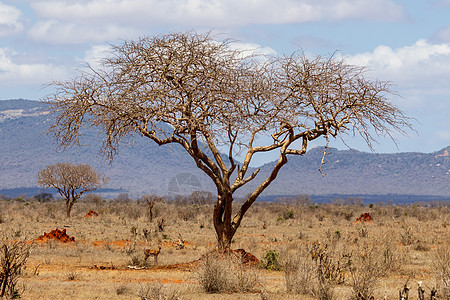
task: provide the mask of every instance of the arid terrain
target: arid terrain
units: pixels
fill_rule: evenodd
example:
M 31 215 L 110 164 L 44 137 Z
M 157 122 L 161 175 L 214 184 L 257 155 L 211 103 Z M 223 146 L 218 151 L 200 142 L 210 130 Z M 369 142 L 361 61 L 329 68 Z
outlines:
M 331 204 L 314 204 L 300 199 L 279 203 L 256 203 L 250 210 L 233 240 L 232 249 L 243 249 L 260 260 L 241 260 L 238 254 L 227 256 L 215 253 L 216 240 L 211 218 L 212 204 L 193 204 L 186 201 L 158 203 L 153 207 L 153 221 L 145 202 L 105 200 L 92 195 L 75 204 L 70 219 L 66 218 L 64 203 L 59 201 L 41 203 L 33 199 L 20 199 L 0 200 L 0 231 L 15 240 L 25 240 L 33 245 L 26 267 L 17 283 L 17 288 L 23 299 L 343 299 L 357 299 L 358 295 L 373 295 L 375 299 L 397 299 L 405 284 L 409 289 L 409 299 L 418 299 L 418 282 L 425 291 L 425 298 L 430 300 L 430 291 L 435 287 L 441 300 L 449 296 L 450 242 L 450 211 L 448 202 L 409 205 L 401 206 L 378 204 L 364 206 L 344 200 Z M 144 249 L 153 249 L 154 253 L 145 260 Z M 61 230 L 56 237 L 48 233 L 57 229 Z M 69 238 L 64 241 L 58 240 L 66 234 Z

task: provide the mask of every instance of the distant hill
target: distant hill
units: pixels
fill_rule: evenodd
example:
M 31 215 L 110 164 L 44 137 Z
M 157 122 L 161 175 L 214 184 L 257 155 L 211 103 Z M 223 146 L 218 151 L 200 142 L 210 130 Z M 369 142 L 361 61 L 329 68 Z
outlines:
M 287 165 L 283 167 L 276 181 L 271 184 L 274 191 L 282 190 L 287 194 L 296 194 L 301 193 L 318 195 L 331 193 L 342 194 L 375 194 L 379 195 L 388 194 L 435 195 L 450 196 L 450 146 L 434 153 L 402 153 L 386 154 L 368 153 L 351 150 L 342 150 L 330 149 L 330 154 L 326 156 L 322 172 L 327 175 L 323 177 L 318 171 L 323 154 L 323 148 L 313 148 L 303 156 L 291 157 Z M 268 172 L 272 164 L 261 167 Z
M 50 121 L 45 105 L 36 101 L 16 100 L 0 101 L 0 189 L 26 188 L 37 187 L 36 175 L 45 166 L 59 162 L 86 163 L 96 167 L 110 179 L 106 188 L 117 189 L 135 196 L 150 193 L 166 194 L 170 192 L 177 193 L 177 187 L 197 189 L 210 189 L 208 178 L 198 169 L 192 159 L 179 145 L 169 145 L 160 147 L 147 139 L 137 136 L 133 147 L 124 145 L 120 153 L 111 164 L 99 153 L 101 142 L 94 130 L 86 131 L 81 142 L 85 144 L 81 148 L 75 147 L 62 151 L 57 151 L 55 143 L 52 137 L 46 134 Z M 182 181 L 184 177 L 189 179 L 192 174 L 197 180 L 193 187 Z M 168 190 L 171 185 L 172 191 Z
M 180 146 L 173 145 L 158 146 L 146 138 L 136 137 L 133 147 L 124 145 L 120 153 L 110 165 L 99 152 L 100 142 L 96 132 L 92 130 L 86 132 L 82 142 L 87 144 L 79 149 L 75 147 L 64 151 L 56 151 L 53 137 L 46 135 L 50 121 L 45 104 L 36 101 L 20 100 L 0 100 L 0 189 L 36 188 L 36 174 L 47 165 L 59 162 L 88 163 L 102 171 L 110 180 L 105 188 L 128 193 L 135 197 L 146 193 L 169 194 L 184 194 L 197 189 L 215 191 L 209 179 L 196 166 L 192 159 Z M 289 158 L 289 163 L 281 169 L 278 177 L 266 191 L 264 195 L 281 195 L 310 194 L 314 195 L 337 194 L 374 194 L 378 195 L 397 194 L 450 196 L 450 146 L 434 153 L 412 153 L 378 154 L 346 150 L 331 149 L 331 154 L 326 156 L 326 163 L 323 168 L 324 178 L 318 171 L 322 155 L 323 148 L 313 148 L 302 157 L 294 156 Z M 256 180 L 268 175 L 274 162 L 261 166 L 261 171 Z M 252 183 L 240 192 L 241 196 L 249 192 L 256 183 Z

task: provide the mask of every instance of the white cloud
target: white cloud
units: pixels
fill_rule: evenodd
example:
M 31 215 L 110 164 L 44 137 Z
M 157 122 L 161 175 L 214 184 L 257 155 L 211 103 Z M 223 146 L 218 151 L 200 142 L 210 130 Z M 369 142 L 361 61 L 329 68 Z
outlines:
M 105 42 L 112 39 L 124 39 L 136 34 L 138 33 L 133 29 L 111 24 L 93 26 L 89 24 L 81 23 L 80 24 L 69 22 L 64 22 L 57 20 L 47 20 L 38 22 L 31 27 L 28 32 L 29 37 L 37 41 L 59 44 L 72 44 L 85 43 L 93 41 L 101 42 Z
M 10 6 L 4 4 L 0 2 L 0 37 L 11 35 L 21 31 L 23 28 L 21 17 L 21 12 L 17 8 Z
M 15 56 L 19 54 L 8 48 L 0 48 L 0 86 L 8 87 L 13 86 L 17 86 L 19 87 L 29 85 L 43 85 L 48 83 L 53 80 L 60 78 L 68 78 L 68 73 L 64 67 L 43 63 L 27 63 L 23 62 L 19 63 L 14 60 Z
M 99 41 L 111 38 L 129 36 L 124 32 L 135 26 L 141 28 L 148 26 L 180 26 L 217 28 L 227 26 L 233 27 L 254 24 L 289 24 L 316 21 L 337 21 L 347 19 L 362 19 L 386 21 L 399 21 L 407 17 L 406 9 L 392 0 L 369 1 L 365 0 L 281 0 L 277 1 L 269 0 L 77 0 L 35 0 L 30 4 L 42 22 L 34 27 L 31 34 L 36 38 L 44 38 L 50 33 L 52 41 L 65 41 L 69 39 L 83 41 Z M 86 34 L 81 34 L 83 29 Z M 114 37 L 112 32 L 117 32 Z
M 86 63 L 90 66 L 95 69 L 99 68 L 101 66 L 101 62 L 102 60 L 110 55 L 111 47 L 110 47 L 106 45 L 97 45 L 95 46 L 94 46 L 86 52 L 84 58 L 82 59 L 82 63 Z
M 448 113 L 450 109 L 450 57 L 450 44 L 432 44 L 424 40 L 419 40 L 412 45 L 394 49 L 387 46 L 378 46 L 374 51 L 346 57 L 347 61 L 351 64 L 369 66 L 369 74 L 382 80 L 392 81 L 402 97 L 393 99 L 395 103 L 411 117 L 416 118 L 418 122 L 413 122 L 414 127 L 418 130 L 418 135 L 410 142 L 406 139 L 401 139 L 403 145 L 411 143 L 410 147 L 420 151 L 434 151 L 443 147 L 450 142 L 448 127 Z
M 129 22 L 137 21 L 152 24 L 161 22 L 168 23 L 182 23 L 194 21 L 201 23 L 214 21 L 231 25 L 236 22 L 240 24 L 259 23 L 278 24 L 325 20 L 340 20 L 350 18 L 390 21 L 397 21 L 406 17 L 407 13 L 405 9 L 391 0 L 368 1 L 364 0 L 281 0 L 277 1 L 267 0 L 88 0 L 68 1 L 42 0 L 33 2 L 32 6 L 41 17 L 50 18 L 58 18 L 62 20 L 96 20 L 100 22 L 114 19 Z
M 448 82 L 450 81 L 450 44 L 431 44 L 424 40 L 418 40 L 415 44 L 395 49 L 387 46 L 378 46 L 373 52 L 369 52 L 347 57 L 347 61 L 352 64 L 367 66 L 375 73 L 377 77 L 383 80 L 389 80 L 404 87 L 413 88 L 433 88 L 435 92 L 441 90 L 449 92 Z
M 254 55 L 274 55 L 278 53 L 272 48 L 270 47 L 261 47 L 260 45 L 253 43 L 245 43 L 235 42 L 230 44 L 230 49 L 235 50 L 241 51 L 243 57 Z

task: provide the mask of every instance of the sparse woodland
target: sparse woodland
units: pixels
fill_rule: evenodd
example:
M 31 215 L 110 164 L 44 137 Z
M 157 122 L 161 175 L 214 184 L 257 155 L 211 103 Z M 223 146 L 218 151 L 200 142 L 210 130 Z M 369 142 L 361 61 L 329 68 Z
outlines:
M 407 286 L 409 299 L 419 299 L 419 283 L 426 299 L 430 299 L 431 290 L 436 289 L 436 299 L 448 299 L 450 279 L 450 214 L 448 202 L 424 203 L 401 206 L 377 204 L 363 206 L 344 199 L 331 204 L 313 204 L 307 198 L 287 199 L 279 203 L 255 203 L 232 242 L 231 250 L 243 249 L 258 259 L 258 263 L 243 263 L 238 256 L 223 256 L 214 251 L 217 246 L 215 233 L 211 218 L 212 204 L 204 199 L 200 201 L 182 197 L 170 201 L 158 198 L 150 209 L 145 197 L 141 199 L 102 199 L 100 195 L 91 194 L 82 198 L 73 208 L 71 218 L 66 218 L 64 200 L 39 202 L 35 199 L 21 198 L 0 200 L 0 229 L 2 246 L 24 241 L 24 251 L 31 251 L 15 283 L 15 291 L 24 299 L 368 299 L 399 299 L 399 293 Z M 51 239 L 39 241 L 38 237 L 57 228 L 63 230 L 76 241 L 65 243 Z M 372 222 L 354 222 L 365 212 L 373 218 Z

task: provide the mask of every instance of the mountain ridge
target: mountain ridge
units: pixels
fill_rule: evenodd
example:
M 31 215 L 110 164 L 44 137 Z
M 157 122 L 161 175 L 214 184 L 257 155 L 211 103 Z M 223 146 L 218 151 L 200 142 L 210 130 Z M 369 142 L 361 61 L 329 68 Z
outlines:
M 30 100 L 0 100 L 0 189 L 7 189 L 36 186 L 36 174 L 47 165 L 59 162 L 89 163 L 111 179 L 105 188 L 127 191 L 130 195 L 137 196 L 148 193 L 167 194 L 187 193 L 199 189 L 214 192 L 214 187 L 209 178 L 197 168 L 193 160 L 179 145 L 158 146 L 147 139 L 137 136 L 132 147 L 124 145 L 110 165 L 99 152 L 101 142 L 94 131 L 87 131 L 82 142 L 87 146 L 70 148 L 65 151 L 57 151 L 54 139 L 46 134 L 51 120 L 44 103 Z M 289 162 L 281 169 L 277 178 L 263 195 L 282 195 L 309 194 L 314 195 L 337 194 L 404 194 L 450 196 L 450 146 L 431 153 L 410 152 L 394 153 L 370 153 L 353 150 L 339 150 L 331 148 L 322 170 L 327 175 L 323 177 L 318 171 L 323 153 L 323 146 L 310 149 L 304 156 L 289 156 Z M 261 169 L 255 181 L 251 182 L 240 190 L 238 195 L 244 196 L 268 175 L 274 162 L 270 162 L 258 167 Z

